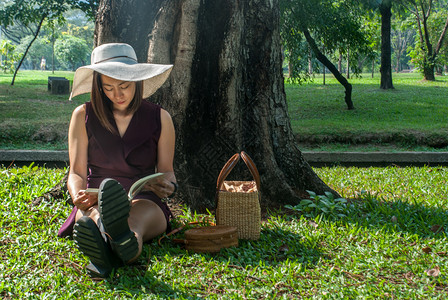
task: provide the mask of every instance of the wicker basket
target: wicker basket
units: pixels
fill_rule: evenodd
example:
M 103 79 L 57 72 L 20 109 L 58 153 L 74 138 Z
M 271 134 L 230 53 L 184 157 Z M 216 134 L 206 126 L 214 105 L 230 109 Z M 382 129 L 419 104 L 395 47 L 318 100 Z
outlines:
M 211 226 L 202 226 L 186 230 L 184 234 L 184 238 L 171 239 L 175 243 L 180 244 L 185 247 L 185 249 L 197 252 L 203 252 L 212 253 L 219 252 L 222 248 L 234 247 L 238 247 L 238 237 L 237 228 L 232 226 L 217 226 L 211 222 L 207 222 Z M 203 224 L 205 223 L 204 221 L 191 222 L 183 225 L 173 230 L 169 233 L 160 237 L 158 241 L 159 245 L 162 245 L 161 242 L 164 238 L 171 236 L 181 231 L 187 226 Z
M 192 251 L 197 252 L 203 252 L 212 253 L 219 252 L 223 248 L 233 247 L 237 247 L 238 243 L 237 228 L 230 226 L 210 226 L 206 227 L 201 227 L 190 229 L 185 232 L 185 248 Z
M 237 153 L 227 162 L 219 174 L 217 182 L 216 201 L 216 219 L 218 225 L 236 226 L 238 233 L 239 239 L 248 239 L 255 240 L 259 238 L 261 229 L 261 212 L 259 198 L 259 190 L 260 184 L 259 173 L 252 160 L 245 152 L 241 152 L 241 155 Z M 227 176 L 239 160 L 240 157 L 243 158 L 255 181 L 225 181 Z

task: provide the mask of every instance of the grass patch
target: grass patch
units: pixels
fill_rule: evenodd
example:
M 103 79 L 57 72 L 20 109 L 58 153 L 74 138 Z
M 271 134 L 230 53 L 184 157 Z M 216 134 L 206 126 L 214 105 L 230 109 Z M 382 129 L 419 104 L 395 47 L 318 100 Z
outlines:
M 73 101 L 68 101 L 69 95 L 52 95 L 47 89 L 48 76 L 54 76 L 65 77 L 72 81 L 74 73 L 57 71 L 54 74 L 50 71 L 22 71 L 18 73 L 14 86 L 10 86 L 12 74 L 4 74 L 0 73 L 0 149 L 37 149 L 58 150 L 67 149 L 67 136 L 69 123 L 72 111 L 75 107 L 88 100 L 89 96 L 82 96 L 78 97 Z
M 327 76 L 326 85 L 322 85 L 322 77 L 317 77 L 315 81 L 301 86 L 285 84 L 292 128 L 302 149 L 339 150 L 343 151 L 350 147 L 362 151 L 369 151 L 370 146 L 382 150 L 390 148 L 428 150 L 442 149 L 446 151 L 448 144 L 448 126 L 446 120 L 448 109 L 446 98 L 448 91 L 448 76 L 438 76 L 436 82 L 422 81 L 419 74 L 407 73 L 409 74 L 393 74 L 395 90 L 380 90 L 379 85 L 379 74 L 372 78 L 365 74 L 362 78 L 349 79 L 353 86 L 352 94 L 355 110 L 347 110 L 344 100 L 344 88 L 331 76 Z
M 56 232 L 71 209 L 64 202 L 44 201 L 33 204 L 33 199 L 53 187 L 62 177 L 66 170 L 31 167 L 18 168 L 0 168 L 0 227 L 0 298 L 26 298 L 167 299 L 231 299 L 288 298 L 349 299 L 361 298 L 414 299 L 444 299 L 448 292 L 447 219 L 447 188 L 448 168 L 397 168 L 352 168 L 340 167 L 315 169 L 322 179 L 349 200 L 342 210 L 345 217 L 328 214 L 321 210 L 309 211 L 307 216 L 293 209 L 268 213 L 262 227 L 261 238 L 257 241 L 241 241 L 239 248 L 226 249 L 215 255 L 191 253 L 165 239 L 161 247 L 155 242 L 145 246 L 143 255 L 134 266 L 120 268 L 113 279 L 97 282 L 90 279 L 83 270 L 87 262 L 70 239 L 57 239 Z M 182 207 L 183 220 L 192 221 L 201 217 Z
M 379 90 L 379 73 L 372 79 L 367 73 L 361 78 L 349 79 L 353 86 L 353 100 L 356 110 L 347 111 L 344 101 L 344 88 L 331 76 L 326 77 L 326 85 L 322 86 L 322 77 L 317 77 L 314 82 L 299 86 L 289 84 L 285 85 L 292 128 L 297 137 L 298 144 L 302 150 L 327 151 L 395 151 L 402 150 L 425 151 L 448 151 L 448 126 L 446 120 L 448 113 L 448 104 L 445 99 L 448 92 L 448 76 L 439 76 L 435 82 L 422 81 L 419 74 L 403 74 L 393 74 L 395 90 Z M 70 72 L 32 71 L 20 71 L 14 86 L 10 85 L 12 74 L 0 74 L 0 149 L 47 149 L 52 150 L 67 149 L 67 132 L 72 111 L 77 106 L 89 100 L 89 95 L 82 95 L 69 102 L 68 95 L 51 95 L 47 90 L 48 76 L 62 76 L 72 81 L 74 73 Z

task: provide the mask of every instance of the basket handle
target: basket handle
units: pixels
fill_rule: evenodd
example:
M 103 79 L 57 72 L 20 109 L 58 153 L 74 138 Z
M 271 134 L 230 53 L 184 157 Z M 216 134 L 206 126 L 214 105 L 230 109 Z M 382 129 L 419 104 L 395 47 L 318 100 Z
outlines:
M 175 229 L 171 231 L 167 234 L 162 235 L 158 240 L 158 243 L 160 247 L 162 245 L 161 242 L 163 239 L 175 234 L 179 232 L 183 229 L 188 225 L 195 225 L 204 224 L 204 219 L 200 221 L 190 222 L 186 223 Z M 179 244 L 187 244 L 187 240 L 185 239 L 173 239 L 172 241 Z M 216 224 L 214 222 L 208 221 L 207 222 L 208 226 L 216 226 Z
M 221 170 L 217 180 L 217 191 L 219 191 L 225 179 L 240 159 L 240 155 L 238 152 L 231 157 L 223 167 L 222 170 Z
M 251 158 L 246 152 L 242 151 L 241 154 L 241 156 L 243 160 L 249 169 L 256 183 L 258 191 L 260 190 L 260 178 L 258 170 L 255 165 L 252 159 Z
M 223 182 L 239 160 L 240 156 L 244 159 L 243 160 L 251 173 L 254 179 L 257 186 L 257 189 L 260 190 L 260 178 L 259 173 L 253 161 L 250 157 L 246 152 L 242 151 L 241 154 L 237 153 L 232 156 L 227 162 L 222 169 L 218 177 L 217 184 L 217 192 L 221 189 Z

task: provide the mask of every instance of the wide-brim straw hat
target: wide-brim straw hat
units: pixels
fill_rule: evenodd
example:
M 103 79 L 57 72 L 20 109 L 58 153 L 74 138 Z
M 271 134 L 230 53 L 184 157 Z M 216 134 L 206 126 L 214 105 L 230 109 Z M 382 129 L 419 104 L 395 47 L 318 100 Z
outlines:
M 94 49 L 91 56 L 91 65 L 87 65 L 79 68 L 75 72 L 70 100 L 74 97 L 78 95 L 91 92 L 92 88 L 93 71 L 97 72 L 115 79 L 126 81 L 143 81 L 143 98 L 147 98 L 155 92 L 165 82 L 169 75 L 173 65 L 138 63 L 134 49 L 130 45 L 123 43 L 109 43 L 98 46 Z

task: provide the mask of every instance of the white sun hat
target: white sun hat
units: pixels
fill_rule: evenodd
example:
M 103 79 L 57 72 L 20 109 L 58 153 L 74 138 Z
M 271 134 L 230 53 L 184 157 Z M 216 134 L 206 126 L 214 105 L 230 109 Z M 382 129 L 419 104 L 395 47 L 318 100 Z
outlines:
M 130 45 L 122 43 L 108 43 L 99 46 L 94 49 L 91 56 L 91 65 L 84 66 L 77 69 L 74 76 L 70 100 L 74 97 L 78 95 L 91 92 L 92 87 L 93 71 L 97 72 L 115 79 L 126 81 L 143 81 L 143 98 L 146 98 L 153 94 L 167 79 L 172 69 L 173 65 L 138 63 L 134 49 Z

